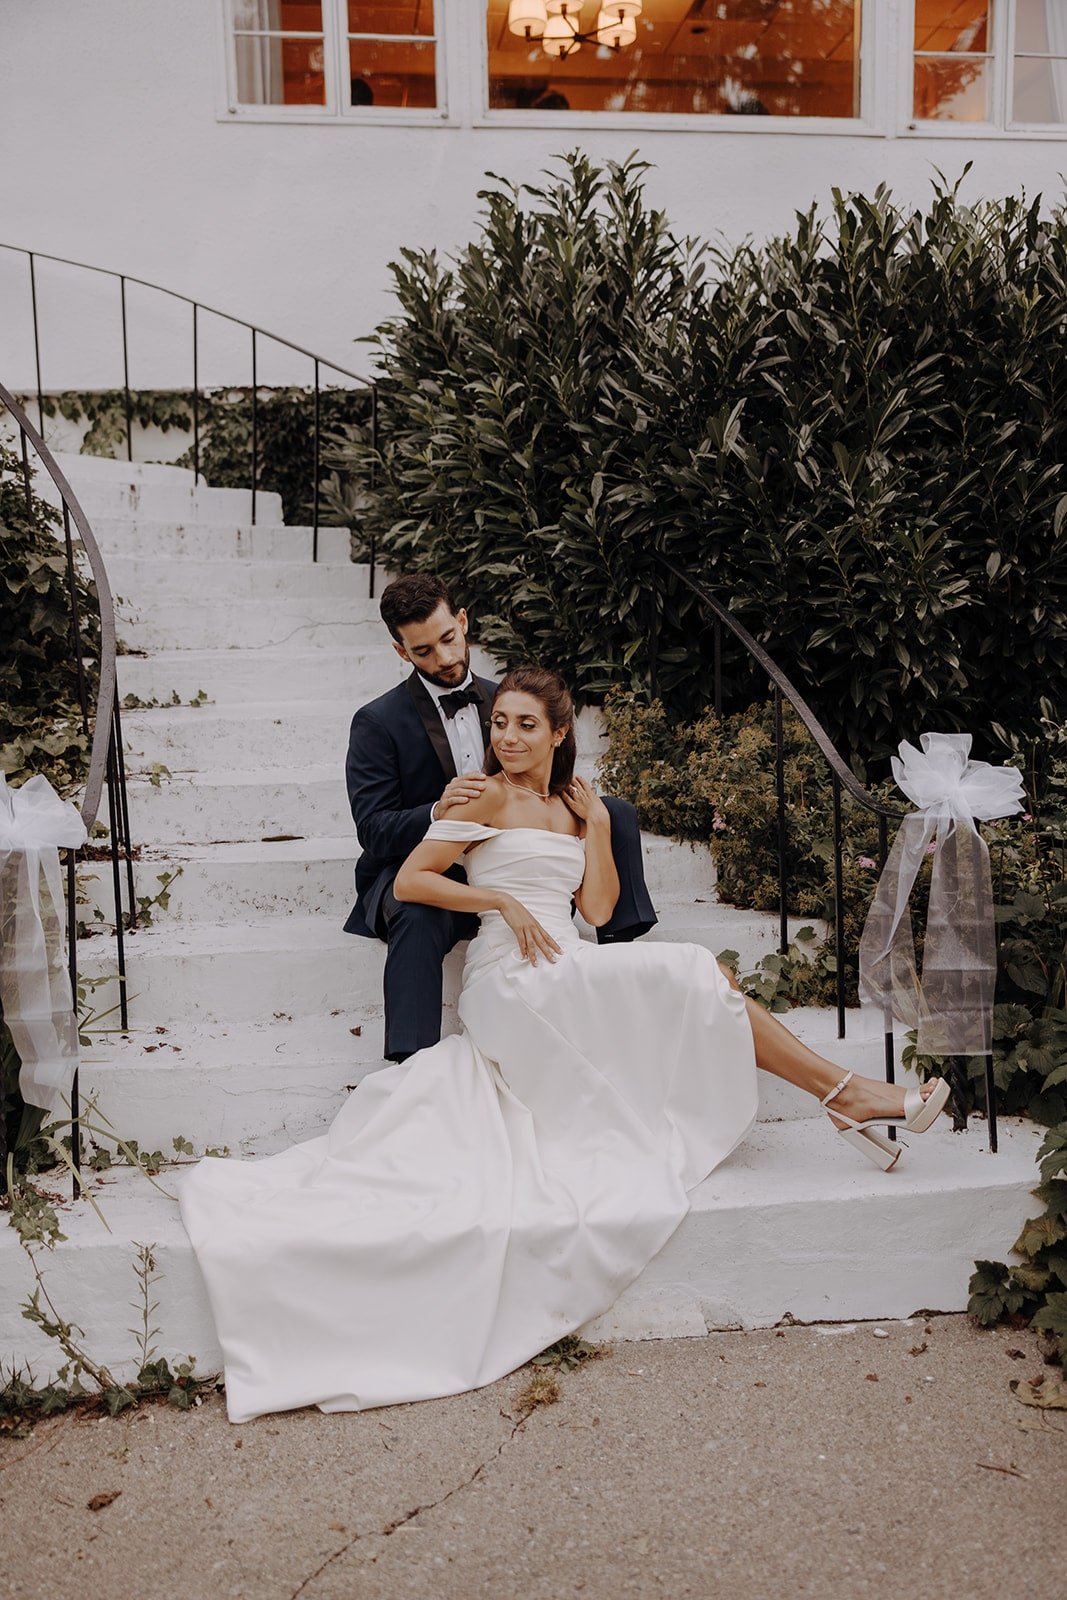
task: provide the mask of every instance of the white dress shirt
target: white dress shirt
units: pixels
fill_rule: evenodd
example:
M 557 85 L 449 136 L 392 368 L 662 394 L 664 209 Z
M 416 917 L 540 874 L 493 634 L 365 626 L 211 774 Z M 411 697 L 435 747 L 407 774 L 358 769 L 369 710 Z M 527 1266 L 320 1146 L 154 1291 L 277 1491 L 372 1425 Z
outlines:
M 441 700 L 445 695 L 474 686 L 473 673 L 469 672 L 461 684 L 452 689 L 440 687 L 423 679 L 423 685 L 434 700 L 443 725 L 458 775 L 482 771 L 485 755 L 485 749 L 478 704 L 463 706 L 452 718 L 441 709 Z

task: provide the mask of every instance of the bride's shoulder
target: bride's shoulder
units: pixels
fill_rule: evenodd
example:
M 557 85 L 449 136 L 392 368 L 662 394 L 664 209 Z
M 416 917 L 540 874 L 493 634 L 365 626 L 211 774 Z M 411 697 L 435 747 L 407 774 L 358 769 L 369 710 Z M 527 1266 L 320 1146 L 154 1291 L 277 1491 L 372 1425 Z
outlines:
M 480 824 L 487 827 L 496 827 L 504 806 L 507 791 L 501 779 L 495 776 L 488 776 L 482 793 L 475 799 L 468 801 L 467 805 L 456 809 L 451 813 L 454 820 Z

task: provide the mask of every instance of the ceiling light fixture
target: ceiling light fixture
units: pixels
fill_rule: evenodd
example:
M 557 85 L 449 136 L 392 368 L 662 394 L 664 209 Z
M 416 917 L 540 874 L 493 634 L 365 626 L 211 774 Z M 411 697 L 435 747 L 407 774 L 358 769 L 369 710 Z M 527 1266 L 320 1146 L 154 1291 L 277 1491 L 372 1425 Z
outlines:
M 510 32 L 527 40 L 539 40 L 545 53 L 555 58 L 566 59 L 577 52 L 583 43 L 602 45 L 617 51 L 634 44 L 637 34 L 636 19 L 642 11 L 642 0 L 602 0 L 594 27 L 584 31 L 581 26 L 581 0 L 516 0 L 510 0 L 508 11 L 508 27 Z

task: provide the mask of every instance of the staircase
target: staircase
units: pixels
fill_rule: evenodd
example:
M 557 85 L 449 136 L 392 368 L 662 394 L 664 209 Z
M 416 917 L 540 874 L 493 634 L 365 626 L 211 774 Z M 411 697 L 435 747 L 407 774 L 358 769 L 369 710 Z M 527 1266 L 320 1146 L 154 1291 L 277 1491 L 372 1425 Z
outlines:
M 351 902 L 356 844 L 342 775 L 349 721 L 356 706 L 396 683 L 403 671 L 368 593 L 368 570 L 349 561 L 347 531 L 319 530 L 319 563 L 311 563 L 312 530 L 282 525 L 279 497 L 259 493 L 254 528 L 247 492 L 199 487 L 183 469 L 72 457 L 60 459 L 106 557 L 127 653 L 119 662 L 119 695 L 144 707 L 123 712 L 138 896 L 152 898 L 169 873 L 169 903 L 128 939 L 129 1033 L 93 1032 L 82 1062 L 82 1092 L 122 1137 L 173 1159 L 175 1142 L 257 1156 L 323 1131 L 350 1087 L 381 1064 L 383 947 L 340 931 Z M 987 1154 L 983 1123 L 958 1136 L 945 1127 L 914 1141 L 897 1171 L 886 1176 L 861 1163 L 804 1096 L 769 1078 L 761 1083 L 761 1120 L 745 1145 L 694 1192 L 691 1215 L 636 1283 L 586 1331 L 594 1338 L 701 1334 L 713 1327 L 770 1325 L 789 1312 L 800 1321 L 887 1317 L 963 1307 L 974 1259 L 1005 1256 L 1033 1202 L 1038 1129 L 1003 1123 L 999 1156 Z M 118 1373 L 131 1370 L 134 1243 L 152 1243 L 162 1276 L 154 1288 L 163 1354 L 195 1354 L 203 1372 L 220 1362 L 202 1284 L 174 1204 L 136 1172 L 118 1166 L 92 1180 L 109 1232 L 84 1200 L 63 1209 L 65 1241 L 42 1263 L 56 1308 L 82 1326 L 90 1352 Z M 776 919 L 717 904 L 710 852 L 646 836 L 648 881 L 662 920 L 651 936 L 739 950 L 745 968 L 776 944 Z M 57 1353 L 19 1314 L 32 1277 L 12 1230 L 0 1230 L 0 1363 L 32 1364 L 39 1379 L 58 1365 Z M 842 1065 L 879 1073 L 883 1050 L 878 1020 L 851 1014 L 847 1041 L 837 1041 L 831 1012 L 800 1011 L 789 1024 Z M 98 1015 L 117 1002 L 108 935 L 81 939 L 78 962 Z M 114 920 L 107 863 L 86 883 L 85 925 Z M 595 713 L 584 713 L 578 727 L 580 770 L 593 775 L 600 733 Z M 453 1029 L 462 952 L 446 963 L 446 1031 Z

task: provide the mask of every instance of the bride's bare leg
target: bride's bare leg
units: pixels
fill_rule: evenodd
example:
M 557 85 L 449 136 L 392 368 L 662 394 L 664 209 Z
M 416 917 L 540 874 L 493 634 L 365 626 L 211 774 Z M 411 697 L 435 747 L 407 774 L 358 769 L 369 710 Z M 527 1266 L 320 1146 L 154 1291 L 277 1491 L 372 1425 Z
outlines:
M 760 1068 L 793 1084 L 820 1099 L 830 1092 L 845 1074 L 844 1069 L 816 1053 L 795 1036 L 778 1018 L 752 999 L 745 999 L 755 1046 L 756 1062 Z M 857 1121 L 879 1116 L 895 1116 L 903 1113 L 904 1088 L 856 1074 L 833 1103 L 834 1109 Z M 722 968 L 733 988 L 739 987 L 729 969 Z M 924 1099 L 934 1085 L 923 1085 Z

